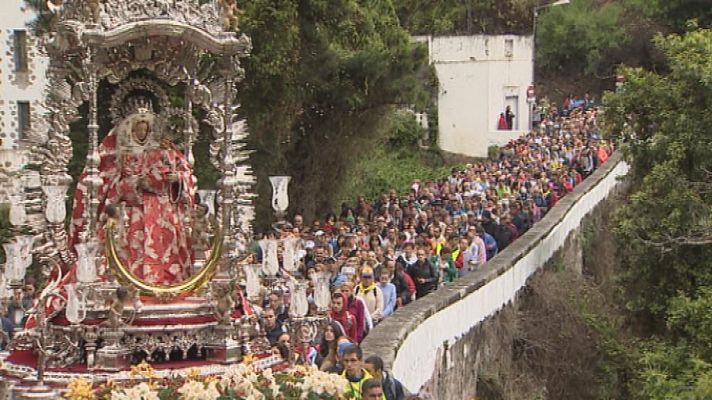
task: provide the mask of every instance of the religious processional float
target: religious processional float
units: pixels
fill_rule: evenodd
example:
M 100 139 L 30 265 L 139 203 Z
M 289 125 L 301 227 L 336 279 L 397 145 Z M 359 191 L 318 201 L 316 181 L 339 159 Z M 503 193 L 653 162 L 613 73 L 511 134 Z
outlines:
M 253 178 L 245 145 L 247 125 L 237 114 L 236 84 L 245 74 L 239 62 L 251 52 L 251 39 L 238 33 L 235 0 L 49 0 L 48 5 L 53 14 L 48 33 L 41 39 L 49 59 L 45 117 L 32 121 L 30 166 L 39 172 L 39 179 L 10 196 L 15 237 L 4 246 L 7 260 L 0 283 L 0 298 L 5 304 L 24 283 L 28 266 L 38 262 L 50 278 L 26 318 L 25 329 L 15 334 L 1 360 L 2 398 L 57 398 L 62 391 L 70 398 L 211 398 L 261 398 L 279 393 L 285 398 L 299 398 L 312 392 L 335 399 L 345 387 L 340 377 L 292 367 L 293 362 L 272 354 L 263 327 L 253 310 L 271 289 L 289 294 L 289 328 L 295 349 L 314 340 L 324 326 L 329 304 L 328 273 L 316 274 L 311 282 L 299 274 L 300 240 L 285 229 L 280 236 L 262 241 L 263 262 L 257 265 L 247 249 L 251 236 Z M 68 213 L 65 204 L 72 179 L 67 173 L 73 150 L 69 135 L 71 123 L 85 123 L 89 151 Z M 201 134 L 210 140 L 209 160 L 221 175 L 215 191 L 197 190 L 193 145 Z M 272 177 L 275 210 L 281 216 L 286 210 L 288 177 Z M 312 283 L 315 307 L 308 307 L 306 289 Z

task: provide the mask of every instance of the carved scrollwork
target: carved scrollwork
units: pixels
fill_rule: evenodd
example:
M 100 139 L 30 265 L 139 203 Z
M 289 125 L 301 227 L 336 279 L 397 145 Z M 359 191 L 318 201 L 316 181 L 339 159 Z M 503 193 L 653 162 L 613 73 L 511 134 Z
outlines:
M 46 349 L 45 352 L 47 359 L 47 365 L 50 367 L 64 367 L 78 363 L 82 358 L 82 349 L 80 345 L 80 341 L 78 337 L 73 339 L 70 335 L 62 331 L 52 330 L 51 336 L 49 342 L 53 345 Z
M 183 0 L 179 1 L 169 0 L 65 0 L 61 7 L 53 6 L 52 11 L 62 20 L 77 20 L 89 24 L 96 24 L 104 30 L 110 30 L 128 23 L 156 19 L 170 20 L 177 21 L 200 28 L 211 34 L 223 33 L 226 27 L 224 23 L 226 15 L 234 16 L 235 12 L 234 8 L 224 7 L 222 3 L 217 0 L 211 0 L 204 4 L 199 0 Z M 228 28 L 235 28 L 234 24 Z
M 176 39 L 164 37 L 147 39 L 127 44 L 123 46 L 104 49 L 97 52 L 96 61 L 100 67 L 98 74 L 100 78 L 106 78 L 111 84 L 116 84 L 128 78 L 131 72 L 142 69 L 152 72 L 157 78 L 172 86 L 178 83 L 187 81 L 189 77 L 186 72 L 197 62 L 196 58 L 200 51 L 188 43 L 179 43 Z
M 200 352 L 207 342 L 209 344 L 210 337 L 209 332 L 211 329 L 207 328 L 201 330 L 189 329 L 172 332 L 132 333 L 126 334 L 121 341 L 123 346 L 131 353 L 144 353 L 149 361 L 154 361 L 152 359 L 156 352 L 161 352 L 167 356 L 173 351 L 178 350 L 182 352 L 183 359 L 187 358 L 189 350 L 194 347 Z

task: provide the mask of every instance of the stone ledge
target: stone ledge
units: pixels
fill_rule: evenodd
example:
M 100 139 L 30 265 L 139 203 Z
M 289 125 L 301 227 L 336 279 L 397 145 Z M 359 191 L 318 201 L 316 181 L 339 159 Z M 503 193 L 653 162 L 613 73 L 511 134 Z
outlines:
M 362 347 L 365 355 L 377 354 L 381 356 L 387 369 L 392 369 L 398 350 L 410 333 L 431 316 L 466 297 L 506 272 L 538 245 L 564 218 L 580 199 L 607 177 L 623 159 L 621 153 L 616 151 L 605 164 L 575 188 L 573 192 L 561 199 L 543 218 L 521 237 L 488 262 L 485 267 L 469 274 L 450 285 L 440 288 L 435 292 L 400 309 L 380 324 L 363 340 Z

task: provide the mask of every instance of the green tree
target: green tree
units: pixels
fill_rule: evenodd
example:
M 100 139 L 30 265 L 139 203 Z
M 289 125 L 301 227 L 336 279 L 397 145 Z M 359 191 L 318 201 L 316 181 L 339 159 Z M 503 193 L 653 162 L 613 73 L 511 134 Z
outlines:
M 709 2 L 697 0 L 625 0 L 626 6 L 631 12 L 640 13 L 659 22 L 669 29 L 678 32 L 684 32 L 686 26 L 688 21 L 693 19 L 697 20 L 700 26 L 709 27 L 712 22 L 712 8 Z
M 630 202 L 620 213 L 618 233 L 625 248 L 624 263 L 634 275 L 632 282 L 638 282 L 642 288 L 636 309 L 647 310 L 658 316 L 667 306 L 667 301 L 679 291 L 693 295 L 697 287 L 712 282 L 712 272 L 706 261 L 711 249 L 707 245 L 712 233 L 710 222 L 712 198 L 709 188 L 712 183 L 710 153 L 712 149 L 711 135 L 709 128 L 711 122 L 712 68 L 709 63 L 712 52 L 712 34 L 710 30 L 696 30 L 684 36 L 659 37 L 656 42 L 667 56 L 670 74 L 662 75 L 640 69 L 622 69 L 628 80 L 623 91 L 606 97 L 607 108 L 606 121 L 611 133 L 627 131 L 631 138 L 628 148 L 632 167 L 631 178 L 637 186 Z
M 380 195 L 392 189 L 396 190 L 400 193 L 408 192 L 414 179 L 420 179 L 424 181 L 439 179 L 449 175 L 449 169 L 438 150 L 420 148 L 424 134 L 424 129 L 420 126 L 411 112 L 401 111 L 390 115 L 383 126 L 384 133 L 370 151 L 358 157 L 354 164 L 344 176 L 345 183 L 338 194 L 337 198 L 339 202 L 346 202 L 352 205 L 357 196 L 363 196 L 373 201 Z
M 712 30 L 693 28 L 688 34 L 656 38 L 656 44 L 666 56 L 668 73 L 663 75 L 637 68 L 622 68 L 628 82 L 620 92 L 606 96 L 606 123 L 610 134 L 624 134 L 628 141 L 626 149 L 631 167 L 630 176 L 634 189 L 629 201 L 618 213 L 615 232 L 620 248 L 622 274 L 621 280 L 629 298 L 631 311 L 649 322 L 650 330 L 658 335 L 658 339 L 649 341 L 643 351 L 635 394 L 642 399 L 703 399 L 712 397 L 712 318 L 712 269 L 709 262 L 712 252 L 712 152 L 712 69 Z
M 620 4 L 611 2 L 601 6 L 595 0 L 573 0 L 570 5 L 550 8 L 541 13 L 538 22 L 536 44 L 537 65 L 541 68 L 557 71 L 575 71 L 573 75 L 578 75 L 582 72 L 588 75 L 596 75 L 611 74 L 614 66 L 610 59 L 611 52 L 626 45 L 627 41 L 625 25 L 623 23 L 624 9 Z
M 532 32 L 532 13 L 535 6 L 543 2 L 538 0 L 451 0 L 437 1 L 415 0 L 395 0 L 394 3 L 402 25 L 413 34 L 491 34 L 514 33 L 520 34 Z
M 0 245 L 4 244 L 12 238 L 11 224 L 10 223 L 9 214 L 10 208 L 5 204 L 0 204 Z M 0 263 L 4 263 L 6 255 L 3 250 L 0 254 Z
M 269 220 L 269 184 L 266 178 L 268 174 L 288 174 L 294 178 L 290 187 L 290 210 L 304 213 L 307 218 L 324 213 L 332 207 L 336 196 L 345 182 L 344 176 L 354 161 L 370 150 L 384 132 L 382 125 L 398 104 L 412 104 L 423 109 L 426 98 L 416 74 L 426 66 L 426 52 L 423 47 L 411 45 L 408 34 L 400 26 L 392 3 L 388 0 L 361 2 L 353 0 L 311 0 L 299 2 L 276 0 L 243 1 L 244 14 L 240 27 L 253 38 L 254 48 L 252 56 L 245 61 L 246 78 L 241 86 L 240 101 L 252 133 L 250 144 L 256 151 L 252 159 L 258 178 L 258 192 L 262 200 L 258 205 L 258 220 Z

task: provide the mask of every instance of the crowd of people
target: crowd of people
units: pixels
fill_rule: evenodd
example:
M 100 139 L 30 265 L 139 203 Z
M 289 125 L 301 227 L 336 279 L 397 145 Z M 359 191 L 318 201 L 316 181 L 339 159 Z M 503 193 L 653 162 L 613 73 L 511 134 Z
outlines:
M 350 382 L 349 390 L 368 398 L 365 383 L 371 377 L 384 373 L 378 358 L 362 361 L 359 344 L 374 326 L 386 319 L 396 310 L 478 269 L 524 234 L 561 199 L 608 159 L 614 149 L 612 143 L 602 140 L 597 121 L 599 111 L 591 103 L 574 105 L 569 101 L 564 109 L 548 103 L 534 130 L 502 147 L 498 159 L 475 162 L 452 170 L 451 175 L 432 182 L 414 181 L 408 193 L 400 196 L 394 189 L 371 202 L 361 196 L 355 205 L 343 204 L 338 215 L 331 213 L 306 225 L 301 215 L 295 215 L 285 232 L 301 237 L 306 250 L 302 273 L 308 276 L 317 271 L 328 271 L 330 275 L 331 303 L 330 322 L 319 341 L 290 350 L 290 337 L 283 325 L 288 316 L 283 293 L 273 291 L 265 303 L 263 316 L 268 337 L 276 350 L 299 363 L 315 365 L 325 371 L 344 374 Z M 387 399 L 404 399 L 405 393 L 397 380 L 389 376 L 379 386 Z M 266 235 L 284 235 L 284 231 Z
M 349 382 L 348 390 L 358 399 L 405 399 L 408 394 L 401 384 L 383 368 L 383 362 L 377 355 L 364 359 L 360 344 L 372 329 L 399 309 L 480 268 L 524 234 L 562 198 L 607 160 L 614 150 L 613 144 L 602 139 L 597 122 L 599 112 L 587 97 L 584 102 L 569 99 L 561 109 L 554 103 L 542 105 L 534 129 L 503 147 L 496 159 L 483 160 L 452 169 L 451 174 L 436 181 L 423 182 L 415 180 L 405 195 L 392 190 L 371 201 L 361 196 L 354 205 L 342 204 L 339 214 L 330 213 L 307 224 L 299 214 L 283 229 L 266 232 L 266 236 L 279 237 L 284 235 L 299 236 L 304 252 L 299 273 L 307 277 L 316 272 L 328 270 L 331 294 L 330 321 L 316 342 L 295 346 L 286 327 L 289 316 L 289 295 L 279 289 L 266 294 L 264 303 L 257 310 L 273 352 L 295 363 L 315 366 L 324 371 L 343 374 Z M 14 292 L 12 301 L 1 317 L 5 341 L 24 325 L 25 313 L 33 304 L 34 287 L 30 285 Z

